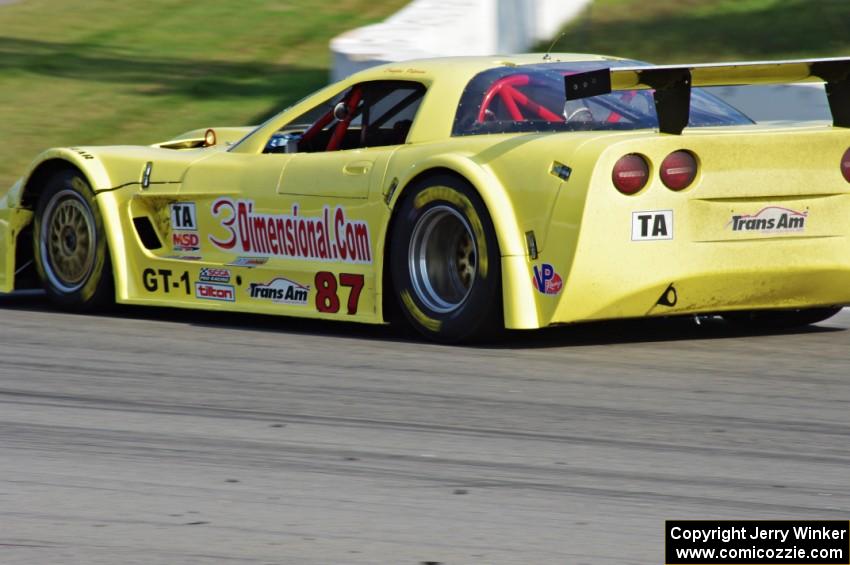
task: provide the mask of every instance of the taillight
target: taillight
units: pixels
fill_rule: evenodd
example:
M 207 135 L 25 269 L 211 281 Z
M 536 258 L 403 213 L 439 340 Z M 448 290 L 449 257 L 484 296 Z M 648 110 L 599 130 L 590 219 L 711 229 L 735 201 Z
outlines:
M 690 152 L 683 150 L 678 150 L 668 155 L 663 161 L 660 167 L 659 175 L 663 183 L 672 190 L 681 190 L 689 186 L 695 179 L 697 172 L 697 163 L 695 157 Z
M 615 164 L 612 173 L 612 181 L 617 190 L 624 194 L 629 195 L 634 194 L 641 190 L 647 183 L 649 176 L 649 166 L 645 158 L 638 154 L 633 153 L 621 157 Z
M 850 183 L 850 148 L 843 154 L 841 161 L 841 171 L 846 181 Z

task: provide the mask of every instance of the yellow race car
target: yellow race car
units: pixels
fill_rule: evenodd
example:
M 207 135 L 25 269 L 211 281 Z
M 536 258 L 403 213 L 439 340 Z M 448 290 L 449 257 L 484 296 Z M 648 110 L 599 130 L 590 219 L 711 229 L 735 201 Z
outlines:
M 403 318 L 428 338 L 452 342 L 476 338 L 502 327 L 528 329 L 590 320 L 686 314 L 720 314 L 735 322 L 784 326 L 811 323 L 830 317 L 850 300 L 850 59 L 658 67 L 602 56 L 558 54 L 410 61 L 371 68 L 314 93 L 257 127 L 201 129 L 153 146 L 51 148 L 40 155 L 0 202 L 0 292 L 41 285 L 55 304 L 78 311 L 114 302 L 381 323 Z M 700 86 L 825 81 L 834 123 L 756 123 Z

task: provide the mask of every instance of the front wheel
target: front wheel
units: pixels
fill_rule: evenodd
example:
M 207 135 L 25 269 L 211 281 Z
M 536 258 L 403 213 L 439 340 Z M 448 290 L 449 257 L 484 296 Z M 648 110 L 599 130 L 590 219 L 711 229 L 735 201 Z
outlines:
M 35 214 L 33 241 L 35 262 L 40 279 L 51 301 L 66 309 L 82 311 L 95 309 L 111 303 L 114 298 L 111 268 L 103 223 L 93 192 L 85 179 L 76 171 L 67 170 L 55 174 L 47 183 L 39 199 Z
M 467 341 L 485 337 L 503 327 L 502 309 L 500 255 L 491 219 L 477 192 L 466 182 L 450 175 L 439 175 L 411 187 L 399 206 L 391 234 L 391 270 L 394 289 L 399 306 L 409 323 L 426 338 L 449 343 Z
M 825 320 L 837 314 L 842 308 L 837 307 L 757 311 L 731 312 L 723 314 L 723 318 L 730 324 L 750 329 L 782 329 L 798 327 L 814 324 Z

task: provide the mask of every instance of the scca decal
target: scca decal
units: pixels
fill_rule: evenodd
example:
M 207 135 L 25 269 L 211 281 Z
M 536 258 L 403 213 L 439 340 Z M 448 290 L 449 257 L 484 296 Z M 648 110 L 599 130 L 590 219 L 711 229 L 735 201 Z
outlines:
M 199 281 L 204 282 L 226 283 L 230 282 L 231 274 L 228 269 L 218 268 L 209 268 L 205 267 L 200 269 L 199 276 Z
M 545 263 L 540 266 L 533 266 L 533 282 L 536 290 L 542 294 L 553 295 L 557 295 L 562 290 L 563 284 L 562 277 L 556 272 L 554 267 L 550 264 Z
M 372 263 L 371 242 L 368 225 L 362 221 L 348 219 L 343 207 L 336 207 L 333 211 L 326 205 L 321 217 L 300 216 L 298 204 L 294 205 L 291 214 L 284 215 L 262 214 L 254 212 L 254 202 L 250 200 L 234 201 L 226 197 L 215 201 L 211 208 L 212 216 L 218 220 L 227 237 L 221 238 L 210 235 L 209 240 L 217 247 L 226 251 L 232 250 L 246 256 L 274 256 L 325 261 L 338 261 L 348 263 Z

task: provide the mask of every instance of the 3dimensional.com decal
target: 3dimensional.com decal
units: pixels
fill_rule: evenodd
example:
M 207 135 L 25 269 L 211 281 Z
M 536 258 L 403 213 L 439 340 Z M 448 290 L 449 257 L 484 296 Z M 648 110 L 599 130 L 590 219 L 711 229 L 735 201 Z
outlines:
M 262 214 L 254 211 L 254 202 L 250 200 L 232 200 L 228 198 L 222 198 L 215 201 L 211 208 L 212 216 L 219 220 L 222 236 L 210 235 L 208 240 L 220 249 L 246 256 L 272 256 L 325 261 L 337 261 L 347 263 L 372 263 L 369 227 L 365 222 L 348 218 L 343 207 L 324 207 L 321 216 L 301 216 L 298 204 L 293 205 L 291 214 Z

